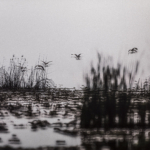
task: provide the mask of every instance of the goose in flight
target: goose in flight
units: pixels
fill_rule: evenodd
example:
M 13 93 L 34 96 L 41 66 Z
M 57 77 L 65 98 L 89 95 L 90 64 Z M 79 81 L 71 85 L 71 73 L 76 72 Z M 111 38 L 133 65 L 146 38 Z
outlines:
M 53 61 L 46 62 L 44 61 L 42 61 L 45 67 L 48 67 L 49 63 Z
M 128 49 L 128 54 L 138 53 L 136 52 L 138 52 L 138 48 L 135 47 L 133 48 L 129 50 Z
M 76 60 L 80 60 L 81 58 L 81 53 L 79 54 L 72 54 L 70 55 L 74 55 L 76 59 Z
M 36 64 L 35 69 L 39 69 L 45 71 L 45 68 L 41 65 L 37 65 Z

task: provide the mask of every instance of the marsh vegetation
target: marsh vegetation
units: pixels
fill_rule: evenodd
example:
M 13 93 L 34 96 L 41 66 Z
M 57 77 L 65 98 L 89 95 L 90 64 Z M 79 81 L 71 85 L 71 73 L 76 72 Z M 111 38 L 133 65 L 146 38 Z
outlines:
M 0 69 L 0 88 L 3 89 L 13 90 L 16 89 L 44 89 L 49 87 L 54 87 L 55 85 L 52 79 L 48 79 L 47 75 L 48 71 L 49 64 L 45 64 L 45 62 L 39 60 L 39 64 L 35 65 L 30 68 L 31 69 L 27 68 L 27 61 L 22 54 L 21 58 L 16 58 L 14 54 L 13 56 L 10 60 L 10 63 L 8 67 L 4 66 L 3 65 Z
M 144 83 L 140 83 L 139 80 L 135 82 L 139 67 L 139 63 L 138 61 L 131 71 L 126 67 L 119 64 L 115 67 L 110 63 L 110 58 L 104 58 L 98 52 L 98 62 L 97 66 L 91 65 L 91 72 L 85 75 L 86 86 L 81 89 L 69 88 L 57 88 L 54 83 L 47 75 L 48 64 L 45 65 L 42 61 L 38 64 L 29 70 L 26 65 L 26 59 L 22 56 L 20 60 L 14 57 L 10 61 L 10 65 L 8 68 L 2 67 L 0 71 L 0 89 L 1 87 L 0 96 L 0 145 L 1 149 L 68 149 L 72 150 L 81 149 L 98 150 L 111 149 L 115 150 L 118 149 L 126 150 L 130 149 L 136 150 L 140 149 L 147 150 L 150 144 L 150 84 L 149 79 L 146 79 Z

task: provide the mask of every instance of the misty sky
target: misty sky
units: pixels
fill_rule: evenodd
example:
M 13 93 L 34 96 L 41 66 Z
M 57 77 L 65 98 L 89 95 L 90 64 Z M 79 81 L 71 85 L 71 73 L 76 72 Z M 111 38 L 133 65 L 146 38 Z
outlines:
M 13 54 L 17 57 L 24 55 L 27 59 L 29 66 L 37 64 L 38 59 L 50 61 L 53 61 L 53 65 L 49 69 L 49 77 L 58 85 L 63 83 L 63 87 L 80 87 L 84 82 L 83 75 L 90 67 L 90 63 L 97 60 L 96 53 L 97 51 L 105 55 L 109 55 L 113 57 L 115 61 L 119 61 L 125 64 L 131 63 L 137 59 L 141 61 L 141 68 L 147 70 L 145 73 L 147 78 L 149 67 L 150 49 L 150 0 L 69 0 L 0 0 L 0 65 L 3 65 L 9 61 Z M 128 50 L 136 46 L 140 51 L 134 55 L 128 55 Z M 75 53 L 82 53 L 82 60 L 78 61 L 70 56 Z

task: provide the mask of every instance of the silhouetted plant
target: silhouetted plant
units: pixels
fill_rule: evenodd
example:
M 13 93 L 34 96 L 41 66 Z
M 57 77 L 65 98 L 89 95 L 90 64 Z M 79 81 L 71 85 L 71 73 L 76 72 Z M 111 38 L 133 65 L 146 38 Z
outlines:
M 96 70 L 92 65 L 91 70 L 91 75 L 87 74 L 85 77 L 86 83 L 86 88 L 84 91 L 84 99 L 82 111 L 81 116 L 81 127 L 84 128 L 97 128 L 104 127 L 107 131 L 109 128 L 118 127 L 126 127 L 127 125 L 127 118 L 130 106 L 131 96 L 131 91 L 127 92 L 127 83 L 126 80 L 129 79 L 129 83 L 128 86 L 131 88 L 135 77 L 138 71 L 139 64 L 137 61 L 135 68 L 135 70 L 129 71 L 126 66 L 122 68 L 121 64 L 118 64 L 116 68 L 105 62 L 108 62 L 110 58 L 104 60 L 100 54 L 98 52 L 98 64 Z M 118 124 L 116 121 L 116 116 L 118 116 L 119 122 Z
M 44 89 L 52 87 L 54 87 L 55 84 L 54 83 L 51 79 L 48 79 L 47 74 L 46 66 L 47 67 L 48 67 L 47 65 L 43 66 L 43 70 L 42 69 L 38 69 L 35 65 L 35 67 L 31 67 L 31 69 L 28 69 L 27 67 L 27 63 L 26 58 L 23 57 L 25 56 L 21 56 L 21 59 L 17 58 L 13 55 L 12 59 L 10 59 L 10 64 L 8 68 L 4 67 L 4 66 L 0 68 L 0 75 L 1 79 L 0 80 L 0 87 L 4 89 L 16 89 L 27 88 Z M 38 66 L 42 66 L 43 65 L 36 65 Z

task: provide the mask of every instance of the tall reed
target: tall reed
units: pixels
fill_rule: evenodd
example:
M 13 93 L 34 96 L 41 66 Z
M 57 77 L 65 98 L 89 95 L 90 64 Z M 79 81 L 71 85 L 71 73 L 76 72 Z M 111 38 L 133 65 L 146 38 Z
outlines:
M 128 113 L 132 111 L 130 111 L 132 90 L 127 91 L 129 86 L 130 90 L 132 86 L 136 76 L 137 72 L 138 72 L 139 62 L 137 62 L 134 70 L 130 71 L 125 67 L 124 67 L 120 64 L 118 64 L 116 68 L 107 63 L 110 59 L 104 59 L 98 52 L 98 63 L 96 69 L 93 65 L 91 68 L 91 74 L 86 74 L 85 78 L 86 84 L 86 88 L 84 91 L 84 98 L 82 110 L 81 115 L 81 127 L 84 128 L 97 128 L 104 127 L 106 130 L 110 128 L 119 127 L 126 127 L 131 125 L 128 121 Z M 129 80 L 128 84 L 127 80 Z M 119 120 L 118 122 L 115 120 Z
M 37 65 L 33 67 L 30 69 L 27 68 L 27 63 L 26 58 L 23 57 L 25 56 L 21 56 L 21 59 L 17 58 L 13 55 L 14 56 L 10 59 L 10 63 L 8 67 L 4 67 L 4 66 L 0 68 L 0 88 L 5 89 L 22 89 L 26 88 L 31 89 L 31 88 L 38 89 L 45 89 L 51 87 L 52 87 L 55 85 L 53 81 L 54 80 L 48 79 L 47 75 L 47 71 L 45 66 L 44 65 L 40 65 L 45 69 L 42 70 L 36 67 Z

